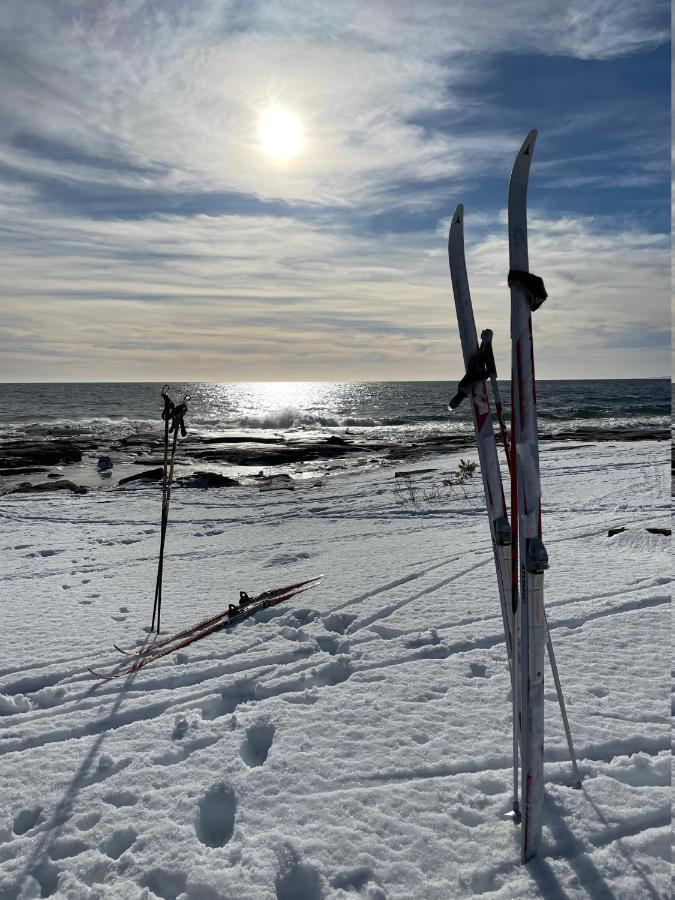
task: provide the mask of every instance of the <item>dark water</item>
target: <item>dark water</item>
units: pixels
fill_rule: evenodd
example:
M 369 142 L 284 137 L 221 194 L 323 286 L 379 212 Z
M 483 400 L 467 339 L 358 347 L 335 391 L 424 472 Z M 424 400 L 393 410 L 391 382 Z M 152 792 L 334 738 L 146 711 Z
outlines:
M 264 429 L 280 432 L 303 430 L 348 430 L 391 439 L 409 440 L 434 434 L 471 430 L 469 404 L 450 414 L 446 406 L 455 389 L 454 383 L 436 382 L 390 382 L 326 383 L 310 382 L 215 384 L 203 383 L 170 385 L 170 395 L 177 400 L 187 393 L 191 394 L 187 424 L 194 433 L 209 433 L 233 430 Z M 158 429 L 163 405 L 160 396 L 162 385 L 149 383 L 107 384 L 4 384 L 0 439 L 90 438 L 106 441 L 133 433 Z M 615 380 L 541 381 L 537 384 L 540 431 L 547 433 L 591 428 L 650 429 L 670 427 L 671 412 L 671 385 L 668 379 Z M 509 384 L 500 382 L 503 397 L 508 407 Z

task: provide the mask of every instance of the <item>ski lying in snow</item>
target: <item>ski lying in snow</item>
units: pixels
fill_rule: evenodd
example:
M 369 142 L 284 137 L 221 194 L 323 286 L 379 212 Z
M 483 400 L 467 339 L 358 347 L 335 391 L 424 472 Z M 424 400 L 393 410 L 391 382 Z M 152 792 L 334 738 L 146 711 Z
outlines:
M 114 648 L 124 655 L 131 657 L 139 657 L 154 653 L 160 648 L 186 637 L 229 617 L 233 604 L 227 610 L 223 610 L 196 623 L 161 639 L 149 645 L 126 650 L 114 644 Z M 309 585 L 313 585 L 324 576 L 318 576 L 311 579 L 268 590 L 250 599 L 245 592 L 240 592 L 240 607 L 266 599 L 270 599 L 289 592 L 304 589 Z
M 318 576 L 312 579 L 282 588 L 270 590 L 252 597 L 242 592 L 239 605 L 231 604 L 227 611 L 203 621 L 207 624 L 199 623 L 162 641 L 162 645 L 158 650 L 156 645 L 143 655 L 138 657 L 131 665 L 108 674 L 89 669 L 92 674 L 98 678 L 107 681 L 126 676 L 141 670 L 154 661 L 169 655 L 219 631 L 231 628 L 260 611 L 276 605 L 318 585 L 323 576 Z
M 541 840 L 544 784 L 543 773 L 544 738 L 544 660 L 547 632 L 543 595 L 544 572 L 548 565 L 547 554 L 542 540 L 541 499 L 533 344 L 531 314 L 547 297 L 542 279 L 529 273 L 527 230 L 527 191 L 530 166 L 537 133 L 534 129 L 527 136 L 516 158 L 510 179 L 508 196 L 509 270 L 508 280 L 511 296 L 512 380 L 512 482 L 517 509 L 513 511 L 512 518 L 519 563 L 520 599 L 518 610 L 518 673 L 521 732 L 520 736 L 522 809 L 521 858 L 524 863 L 537 854 Z

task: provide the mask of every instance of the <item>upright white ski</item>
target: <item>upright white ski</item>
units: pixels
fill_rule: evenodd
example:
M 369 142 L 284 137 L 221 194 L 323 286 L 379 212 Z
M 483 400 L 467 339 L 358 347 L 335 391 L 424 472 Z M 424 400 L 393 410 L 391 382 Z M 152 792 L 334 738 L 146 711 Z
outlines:
M 489 376 L 483 358 L 483 344 L 479 347 L 471 299 L 464 252 L 463 205 L 459 204 L 454 213 L 449 234 L 448 251 L 452 285 L 466 374 L 458 386 L 458 392 L 449 405 L 454 409 L 465 396 L 470 399 L 493 548 L 509 664 L 511 663 L 513 640 L 513 621 L 509 573 L 511 554 L 511 529 L 508 519 L 486 380 Z
M 527 234 L 527 191 L 530 166 L 537 133 L 535 129 L 529 133 L 518 154 L 511 175 L 508 198 L 508 216 L 510 269 L 508 280 L 511 292 L 512 384 L 512 492 L 518 507 L 512 513 L 513 530 L 519 559 L 520 599 L 517 613 L 519 641 L 519 678 L 522 815 L 521 856 L 523 863 L 537 854 L 541 840 L 543 805 L 544 701 L 544 657 L 547 638 L 547 628 L 543 602 L 543 574 L 548 565 L 547 554 L 542 540 L 538 442 L 531 312 L 539 307 L 547 295 L 541 279 L 529 273 Z
M 449 238 L 449 258 L 453 290 L 466 372 L 449 407 L 454 410 L 465 397 L 471 402 L 492 541 L 512 683 L 513 740 L 513 820 L 521 822 L 518 773 L 519 749 L 524 748 L 521 777 L 524 812 L 522 835 L 522 857 L 524 862 L 536 854 L 540 842 L 543 798 L 543 668 L 544 646 L 548 652 L 577 789 L 581 782 L 560 680 L 543 604 L 543 573 L 549 563 L 541 537 L 541 524 L 538 447 L 531 314 L 546 298 L 543 281 L 528 271 L 526 216 L 526 199 L 529 168 L 536 132 L 532 131 L 525 142 L 515 163 L 509 191 L 509 223 L 511 266 L 513 359 L 512 384 L 512 441 L 510 447 L 505 425 L 489 328 L 482 332 L 478 343 L 464 255 L 463 206 L 459 204 L 453 216 Z M 511 528 L 507 514 L 486 381 L 491 381 L 505 454 L 511 475 Z M 521 590 L 525 603 L 520 604 Z
M 508 519 L 487 387 L 487 379 L 492 382 L 506 456 L 509 461 L 508 441 L 501 413 L 501 402 L 496 385 L 496 370 L 491 345 L 492 333 L 489 329 L 482 332 L 480 347 L 478 342 L 466 266 L 464 248 L 463 205 L 459 204 L 453 214 L 448 244 L 451 279 L 466 374 L 458 386 L 458 392 L 449 405 L 454 409 L 465 396 L 470 398 L 496 568 L 498 586 L 512 686 L 513 724 L 513 815 L 516 822 L 520 820 L 517 762 L 518 758 L 517 652 L 518 646 L 515 616 L 518 603 L 517 571 L 512 562 L 512 530 Z

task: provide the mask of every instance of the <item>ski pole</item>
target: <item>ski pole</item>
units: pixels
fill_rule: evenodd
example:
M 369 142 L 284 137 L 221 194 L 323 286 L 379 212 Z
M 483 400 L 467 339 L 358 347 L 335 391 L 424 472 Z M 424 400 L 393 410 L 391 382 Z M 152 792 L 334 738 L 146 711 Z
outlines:
M 162 486 L 162 504 L 160 538 L 160 547 L 151 627 L 154 630 L 158 606 L 161 602 L 162 577 L 163 573 L 163 557 L 168 509 L 167 510 L 168 470 L 168 457 L 169 429 L 174 409 L 174 405 L 168 394 L 169 385 L 164 385 L 161 394 L 164 401 L 164 409 L 161 414 L 164 422 L 164 452 Z
M 500 432 L 507 462 L 508 469 L 511 470 L 511 458 L 509 442 L 506 426 L 503 413 L 503 406 L 497 380 L 496 364 L 492 346 L 493 333 L 491 329 L 484 329 L 481 334 L 481 351 L 485 369 L 489 377 L 493 394 Z
M 550 664 L 560 708 L 571 760 L 575 779 L 574 787 L 580 789 L 581 787 L 581 779 L 578 768 L 576 756 L 573 745 L 572 737 L 558 670 L 552 642 L 548 628 L 548 624 L 546 622 L 547 634 L 547 648 Z
M 163 558 L 171 492 L 171 485 L 173 478 L 177 440 L 179 432 L 183 438 L 187 433 L 184 421 L 184 417 L 187 411 L 187 403 L 191 397 L 186 394 L 183 400 L 178 406 L 173 406 L 171 413 L 171 425 L 167 433 L 167 441 L 169 433 L 173 432 L 173 438 L 168 475 L 166 480 L 165 497 L 162 522 L 163 528 L 160 549 L 160 557 L 158 569 L 158 592 L 156 591 L 157 631 L 159 635 L 160 627 L 162 596 L 161 591 L 163 571 Z

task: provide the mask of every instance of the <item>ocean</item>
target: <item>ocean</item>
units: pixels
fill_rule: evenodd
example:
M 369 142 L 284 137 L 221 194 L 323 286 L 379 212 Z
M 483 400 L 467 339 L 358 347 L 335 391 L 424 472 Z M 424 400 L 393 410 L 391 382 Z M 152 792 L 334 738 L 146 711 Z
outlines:
M 190 396 L 187 426 L 192 434 L 205 436 L 236 431 L 265 430 L 276 433 L 321 432 L 355 433 L 363 437 L 406 442 L 440 435 L 469 433 L 472 427 L 468 402 L 450 414 L 448 404 L 456 389 L 455 383 L 436 381 L 407 382 L 284 382 L 171 384 L 168 391 L 175 401 Z M 106 443 L 131 435 L 156 431 L 161 425 L 161 383 L 53 383 L 49 384 L 4 384 L 1 442 L 14 440 L 85 439 Z M 539 428 L 542 434 L 596 430 L 631 430 L 652 431 L 671 427 L 671 387 L 669 379 L 628 379 L 624 380 L 544 380 L 537 383 Z M 500 389 L 508 411 L 509 382 L 500 382 Z

